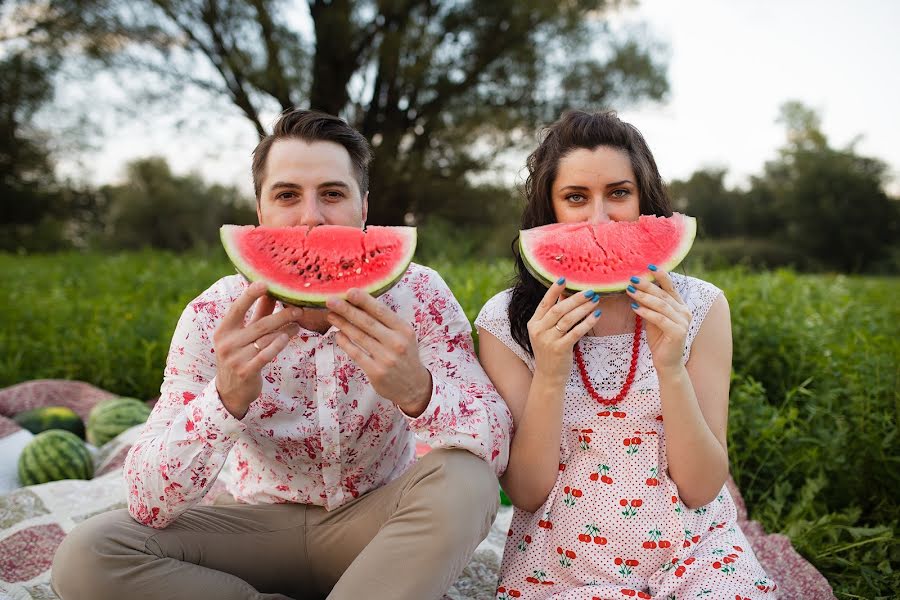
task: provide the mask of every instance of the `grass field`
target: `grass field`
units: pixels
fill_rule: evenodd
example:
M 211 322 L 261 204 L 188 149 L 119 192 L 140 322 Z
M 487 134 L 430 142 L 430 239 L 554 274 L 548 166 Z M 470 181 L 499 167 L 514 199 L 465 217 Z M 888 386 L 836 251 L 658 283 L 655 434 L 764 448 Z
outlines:
M 897 424 L 900 405 L 900 280 L 893 278 L 862 278 L 824 275 L 806 276 L 787 271 L 764 273 L 730 270 L 692 273 L 723 287 L 731 305 L 735 345 L 729 435 L 732 471 L 743 492 L 753 518 L 761 521 L 768 531 L 781 531 L 828 577 L 839 598 L 895 598 L 900 585 L 900 545 L 897 538 L 899 485 Z M 0 309 L 0 387 L 36 378 L 77 378 L 124 395 L 148 398 L 157 395 L 171 332 L 184 305 L 220 276 L 233 272 L 219 251 L 206 254 L 177 255 L 149 251 L 111 256 L 70 254 L 24 257 L 0 254 L 5 300 Z M 441 272 L 472 320 L 485 300 L 507 286 L 510 263 L 431 264 Z

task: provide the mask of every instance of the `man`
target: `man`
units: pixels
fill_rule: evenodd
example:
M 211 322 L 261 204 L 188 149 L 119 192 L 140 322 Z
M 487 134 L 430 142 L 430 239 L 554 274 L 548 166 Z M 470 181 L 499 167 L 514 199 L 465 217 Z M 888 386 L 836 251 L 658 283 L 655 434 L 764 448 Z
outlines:
M 159 402 L 126 460 L 129 509 L 98 515 L 71 531 L 58 550 L 52 569 L 53 588 L 64 600 L 245 598 L 436 599 L 452 584 L 489 528 L 497 509 L 497 477 L 506 466 L 512 418 L 473 355 L 469 321 L 437 273 L 413 263 L 401 281 L 378 299 L 353 289 L 346 300 L 330 298 L 325 311 L 284 306 L 267 296 L 265 286 L 234 275 L 221 279 L 186 307 L 173 336 Z M 310 111 L 288 110 L 254 152 L 253 171 L 259 223 L 273 226 L 364 225 L 367 211 L 367 170 L 370 154 L 366 140 L 339 118 Z M 227 487 L 238 502 L 222 506 L 198 506 L 228 459 L 236 474 Z M 424 435 L 436 449 L 415 462 L 415 432 Z

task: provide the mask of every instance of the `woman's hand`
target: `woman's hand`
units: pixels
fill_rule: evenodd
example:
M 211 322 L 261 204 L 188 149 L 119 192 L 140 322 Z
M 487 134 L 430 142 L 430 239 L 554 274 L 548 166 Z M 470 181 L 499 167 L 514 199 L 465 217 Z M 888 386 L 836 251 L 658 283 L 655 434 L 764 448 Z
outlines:
M 644 319 L 648 344 L 651 350 L 653 363 L 658 373 L 673 372 L 683 368 L 683 359 L 684 347 L 692 316 L 690 310 L 674 286 L 667 272 L 660 270 L 652 264 L 647 267 L 655 273 L 657 285 L 645 278 L 632 277 L 632 283 L 625 291 L 633 300 L 632 309 Z
M 601 312 L 595 307 L 600 297 L 592 291 L 580 292 L 564 299 L 560 299 L 565 288 L 565 280 L 561 278 L 557 283 L 551 286 L 536 309 L 527 326 L 535 360 L 535 375 L 541 374 L 553 381 L 564 383 L 568 379 L 572 366 L 573 346 L 596 324 Z

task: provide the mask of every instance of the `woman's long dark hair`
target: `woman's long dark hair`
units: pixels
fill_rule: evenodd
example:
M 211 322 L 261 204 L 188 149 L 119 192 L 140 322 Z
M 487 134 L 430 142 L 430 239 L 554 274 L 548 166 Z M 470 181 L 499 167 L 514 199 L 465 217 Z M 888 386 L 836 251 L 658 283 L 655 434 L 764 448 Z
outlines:
M 568 111 L 542 132 L 542 138 L 538 146 L 529 156 L 526 164 L 528 171 L 524 192 L 526 203 L 521 222 L 521 229 L 527 229 L 556 222 L 552 204 L 552 185 L 556 177 L 560 160 L 570 152 L 581 148 L 591 150 L 602 146 L 620 150 L 628 154 L 636 179 L 640 202 L 640 213 L 661 216 L 672 216 L 671 202 L 653 156 L 640 132 L 633 126 L 620 120 L 614 112 L 591 113 L 582 111 Z M 533 351 L 526 326 L 547 289 L 527 271 L 518 249 L 518 237 L 513 242 L 517 273 L 508 309 L 512 335 L 515 341 L 533 356 Z

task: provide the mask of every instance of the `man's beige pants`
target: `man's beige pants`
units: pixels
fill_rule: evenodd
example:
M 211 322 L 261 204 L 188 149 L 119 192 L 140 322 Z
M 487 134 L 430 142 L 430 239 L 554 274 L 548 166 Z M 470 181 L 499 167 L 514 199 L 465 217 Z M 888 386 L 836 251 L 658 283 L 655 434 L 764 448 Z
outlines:
M 498 508 L 498 481 L 488 463 L 464 450 L 435 450 L 425 455 L 400 478 L 330 512 L 316 506 L 296 504 L 203 506 L 187 511 L 165 529 L 158 530 L 136 523 L 124 509 L 98 515 L 77 526 L 64 540 L 55 555 L 51 573 L 53 590 L 64 600 L 122 600 L 281 599 L 426 600 L 440 598 L 460 574 L 479 543 L 486 536 Z

